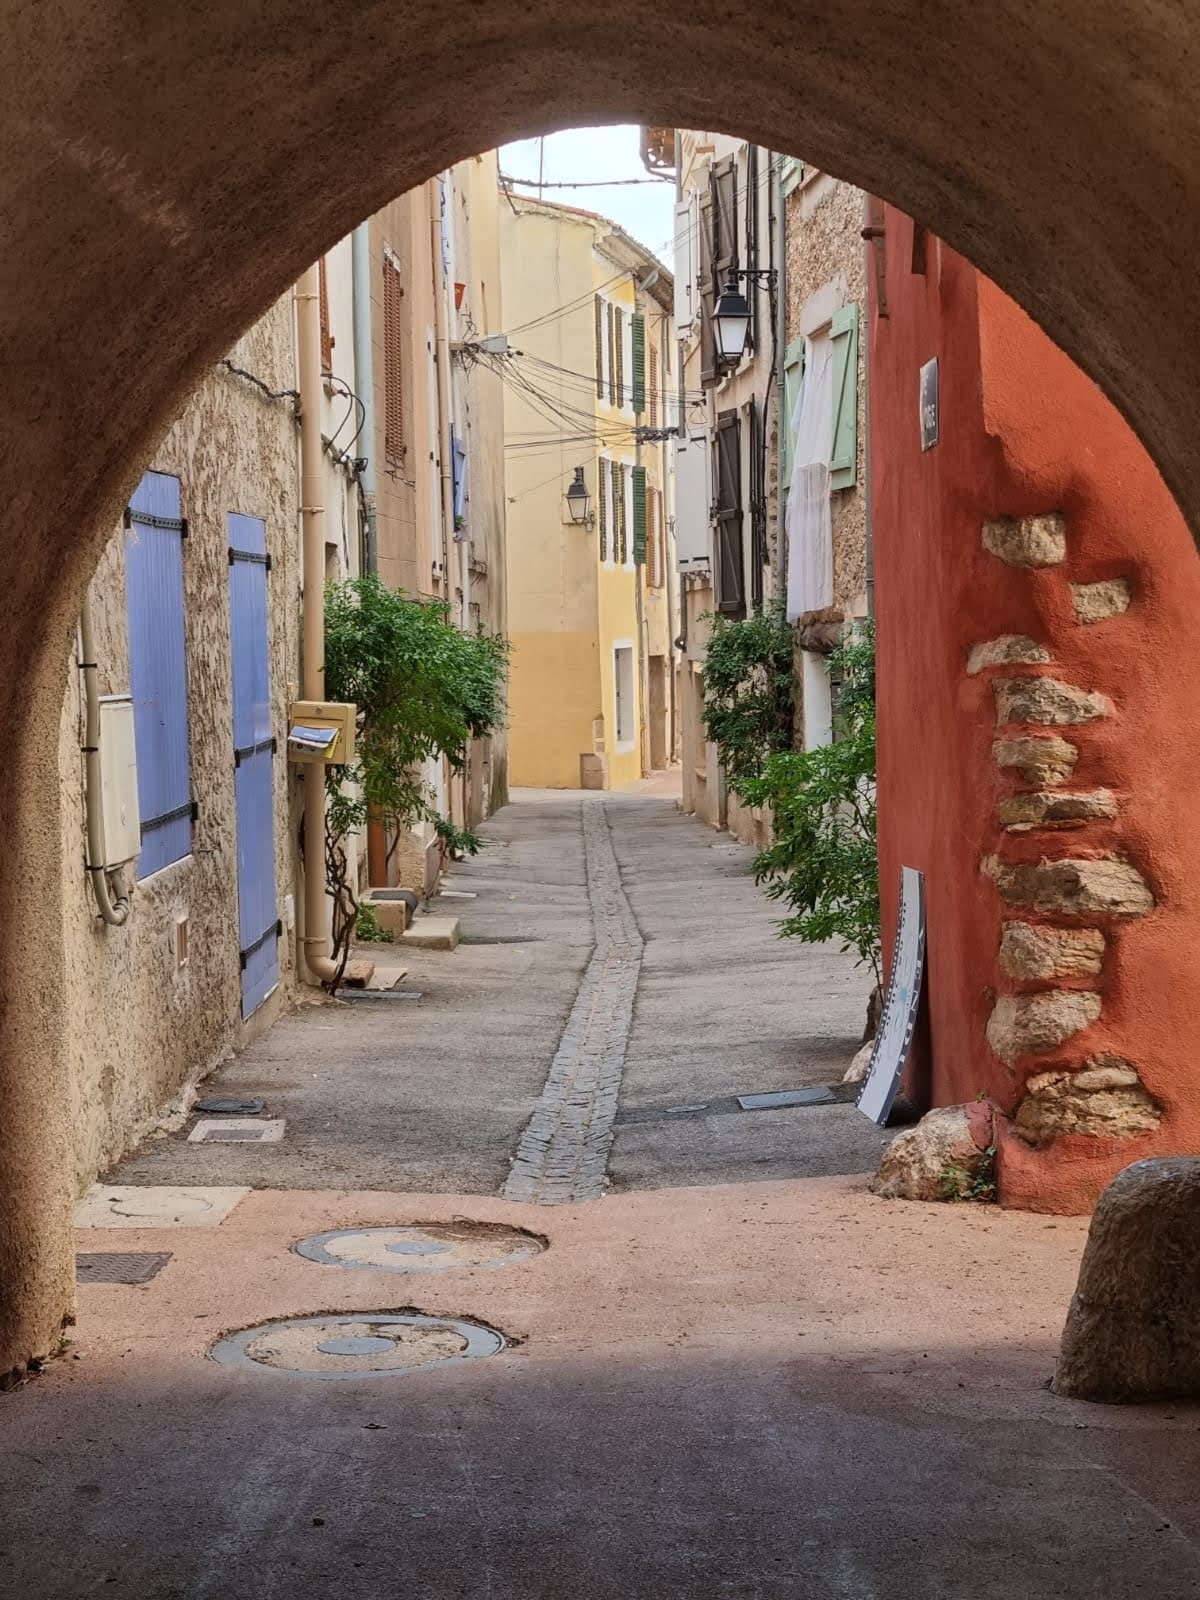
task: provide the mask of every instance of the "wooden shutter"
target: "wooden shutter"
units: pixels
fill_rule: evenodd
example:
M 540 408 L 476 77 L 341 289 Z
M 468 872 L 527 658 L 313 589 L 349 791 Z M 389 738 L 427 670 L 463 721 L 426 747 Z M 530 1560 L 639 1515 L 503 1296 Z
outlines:
M 626 516 L 626 467 L 622 461 L 613 461 L 613 503 L 616 508 L 616 527 L 613 532 L 613 554 L 619 566 L 624 566 L 629 555 L 629 528 Z
M 604 302 L 598 293 L 594 298 L 595 348 L 595 362 L 597 397 L 602 401 L 604 396 Z
M 614 310 L 615 387 L 615 404 L 622 408 L 626 402 L 626 394 L 624 382 L 625 373 L 624 348 L 624 309 L 615 305 Z
M 834 445 L 829 460 L 829 490 L 852 490 L 858 481 L 858 304 L 852 303 L 835 312 L 829 327 L 829 337 L 834 345 Z
M 608 395 L 609 403 L 614 406 L 618 403 L 616 386 L 617 363 L 615 337 L 616 321 L 615 308 L 611 302 L 606 302 L 608 361 Z
M 837 490 L 853 487 L 857 480 L 858 340 L 858 303 L 851 303 L 835 313 L 830 326 L 833 355 L 833 420 L 830 468 L 830 489 Z
M 322 373 L 330 373 L 332 369 L 332 353 L 334 341 L 331 335 L 326 262 L 323 255 L 319 260 L 319 297 L 321 363 Z
M 656 346 L 651 342 L 648 352 L 649 383 L 648 392 L 648 413 L 649 425 L 653 428 L 658 427 L 659 413 L 659 386 L 660 364 L 659 352 Z
M 632 470 L 632 480 L 634 519 L 633 557 L 635 565 L 645 565 L 647 558 L 648 517 L 647 498 L 647 470 L 641 466 L 635 466 Z
M 383 263 L 384 282 L 383 309 L 384 377 L 384 450 L 386 460 L 394 466 L 402 466 L 405 445 L 404 402 L 401 352 L 403 286 L 398 265 L 391 255 L 385 255 Z
M 601 562 L 607 561 L 608 549 L 608 478 L 609 462 L 602 457 L 599 462 L 598 482 L 599 558 Z
M 717 612 L 739 620 L 746 615 L 743 551 L 743 513 L 741 499 L 741 422 L 737 411 L 726 411 L 718 417 L 715 459 L 716 482 L 714 586 Z
M 763 571 L 767 558 L 767 515 L 765 433 L 760 405 L 757 397 L 752 397 L 749 406 L 750 437 L 749 445 L 751 481 L 750 492 L 751 539 L 751 606 L 756 611 L 761 610 L 764 596 Z
M 711 190 L 700 203 L 699 242 L 699 256 L 700 262 L 699 287 L 701 372 L 701 382 L 704 387 L 712 387 L 718 379 L 718 364 L 714 318 L 715 299 L 713 261 L 713 205 Z
M 646 410 L 646 391 L 647 383 L 646 360 L 647 353 L 645 323 L 644 315 L 634 313 L 631 323 L 632 376 L 632 408 L 635 414 L 640 414 Z
M 737 188 L 737 160 L 731 156 L 713 165 L 710 177 L 710 188 L 712 204 L 712 269 L 715 280 L 715 293 L 720 294 L 731 272 L 736 272 L 740 264 L 739 259 Z
M 800 391 L 805 361 L 805 339 L 800 337 L 789 344 L 785 353 L 784 364 L 784 415 L 782 419 L 783 441 L 780 454 L 782 465 L 781 488 L 786 492 L 790 484 L 794 465 L 795 441 L 794 432 L 795 410 Z
M 137 870 L 141 879 L 190 854 L 192 847 L 193 806 L 191 801 L 183 544 L 187 529 L 181 514 L 179 478 L 159 472 L 147 472 L 132 497 L 126 515 L 126 588 L 130 691 L 133 702 L 141 847 Z

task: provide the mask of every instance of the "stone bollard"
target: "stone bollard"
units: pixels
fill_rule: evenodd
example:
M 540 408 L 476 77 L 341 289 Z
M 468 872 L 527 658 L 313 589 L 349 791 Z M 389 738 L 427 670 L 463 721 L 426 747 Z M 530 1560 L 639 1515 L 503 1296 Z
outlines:
M 1200 1398 L 1200 1158 L 1175 1157 L 1139 1160 L 1122 1171 L 1105 1189 L 1095 1212 L 1062 1340 L 1053 1389 L 1060 1396 L 1110 1404 Z

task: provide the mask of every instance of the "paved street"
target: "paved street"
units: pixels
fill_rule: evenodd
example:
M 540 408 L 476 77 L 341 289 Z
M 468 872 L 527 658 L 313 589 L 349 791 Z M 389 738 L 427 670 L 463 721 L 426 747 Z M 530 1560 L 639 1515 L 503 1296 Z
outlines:
M 864 1185 L 882 1140 L 848 1104 L 743 1113 L 735 1094 L 835 1081 L 857 1044 L 867 984 L 844 956 L 777 942 L 743 849 L 678 814 L 668 796 L 525 794 L 487 826 L 488 849 L 451 876 L 466 941 L 455 954 L 411 952 L 402 989 L 422 996 L 306 1007 L 207 1084 L 206 1092 L 260 1096 L 285 1127 L 278 1144 L 191 1144 L 186 1126 L 147 1145 L 100 1186 L 80 1251 L 170 1254 L 147 1283 L 84 1283 L 68 1353 L 4 1403 L 0 1595 L 26 1600 L 367 1600 L 418 1595 L 436 1600 L 860 1600 L 1200 1594 L 1199 1522 L 1190 1486 L 1200 1460 L 1194 1408 L 1110 1410 L 1057 1400 L 1045 1389 L 1087 1225 L 1080 1220 L 874 1200 Z M 464 1319 L 505 1336 L 498 1355 L 356 1375 L 356 1365 L 400 1360 L 387 1318 L 433 1317 L 444 1352 Z M 208 1358 L 220 1334 L 303 1317 L 320 1323 L 264 1332 L 232 1366 Z M 164 1185 L 204 1186 L 206 1196 L 152 1198 Z M 158 1203 L 182 1219 L 158 1226 L 137 1215 Z

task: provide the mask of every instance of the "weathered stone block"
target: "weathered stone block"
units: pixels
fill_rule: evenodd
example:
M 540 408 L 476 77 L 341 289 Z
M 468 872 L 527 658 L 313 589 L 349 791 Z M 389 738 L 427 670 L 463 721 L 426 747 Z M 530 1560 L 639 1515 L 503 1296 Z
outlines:
M 1118 811 L 1115 796 L 1109 791 L 1100 789 L 1095 791 L 1070 793 L 1059 791 L 1019 793 L 1008 798 L 998 806 L 998 818 L 1002 826 L 1010 831 L 1026 831 L 1036 827 L 1065 828 L 1082 826 L 1090 821 L 1112 819 Z
M 1112 579 L 1088 584 L 1071 584 L 1072 599 L 1077 619 L 1080 623 L 1089 624 L 1126 612 L 1131 604 L 1132 592 L 1129 582 L 1124 579 Z
M 982 866 L 996 879 L 998 891 L 1009 904 L 1024 906 L 1046 914 L 1130 916 L 1143 916 L 1155 907 L 1154 895 L 1135 866 L 1114 856 L 1095 859 L 1066 859 L 1004 865 L 990 857 Z
M 854 1056 L 841 1081 L 846 1084 L 860 1083 L 866 1078 L 874 1046 L 873 1040 L 862 1045 Z
M 1111 714 L 1111 704 L 1104 695 L 1048 677 L 1027 677 L 1014 679 L 995 679 L 992 684 L 998 726 L 1013 723 L 1033 723 L 1051 726 L 1063 726 L 1087 722 Z
M 1078 757 L 1078 750 L 1074 745 L 1055 735 L 1043 737 L 1028 737 L 1012 739 L 998 739 L 993 744 L 993 757 L 999 767 L 1018 769 L 1026 781 L 1042 786 L 1054 786 L 1065 782 L 1072 776 Z
M 1128 1137 L 1156 1126 L 1161 1119 L 1161 1108 L 1145 1089 L 1132 1065 L 1122 1058 L 1107 1055 L 1090 1058 L 1082 1070 L 1055 1069 L 1032 1076 L 1026 1081 L 1025 1094 L 1014 1115 L 1015 1130 L 1029 1143 L 1039 1145 L 1066 1134 L 1118 1137 Z
M 1114 1179 L 1101 1197 L 1095 1213 L 1062 1340 L 1053 1388 L 1059 1395 L 1097 1402 L 1123 1403 L 1200 1398 L 1200 1164 L 1196 1157 L 1146 1159 L 1130 1165 Z
M 996 1002 L 986 1027 L 986 1039 L 996 1055 L 1009 1064 L 1024 1056 L 1055 1049 L 1097 1020 L 1101 1011 L 1101 996 L 1093 991 L 1052 990 L 1027 995 L 1001 996 Z
M 1063 929 L 1013 921 L 1004 924 L 1001 937 L 1000 966 L 1006 974 L 1016 979 L 1037 980 L 1065 977 L 1085 977 L 1097 975 L 1101 969 L 1106 942 L 1104 934 L 1096 929 Z
M 982 531 L 983 548 L 1004 562 L 1012 566 L 1043 567 L 1061 563 L 1066 557 L 1066 532 L 1064 518 L 1058 512 L 1020 518 L 1002 518 L 984 523 Z
M 961 1197 L 974 1181 L 985 1177 L 991 1158 L 986 1152 L 991 1141 L 991 1108 L 981 1105 L 977 1107 L 954 1106 L 938 1108 L 926 1114 L 920 1122 L 898 1134 L 884 1152 L 876 1175 L 870 1181 L 870 1189 L 880 1197 L 930 1201 L 945 1201 Z
M 1050 653 L 1027 636 L 1003 635 L 994 639 L 978 643 L 971 647 L 968 656 L 967 669 L 968 675 L 975 675 L 990 666 L 1016 663 L 1027 664 L 1044 664 L 1051 660 Z

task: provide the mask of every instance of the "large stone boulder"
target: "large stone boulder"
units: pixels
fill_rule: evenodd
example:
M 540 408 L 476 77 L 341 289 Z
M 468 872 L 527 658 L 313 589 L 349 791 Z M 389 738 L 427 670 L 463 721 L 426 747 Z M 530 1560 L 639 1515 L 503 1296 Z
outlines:
M 1074 1296 L 1065 1326 L 1053 1388 L 1059 1395 L 1098 1402 L 1121 1403 L 1200 1398 L 1200 1158 L 1178 1157 L 1139 1160 L 1121 1172 L 1105 1190 L 1094 1214 Z
M 878 1171 L 869 1184 L 872 1191 L 881 1197 L 928 1201 L 943 1201 L 971 1198 L 989 1198 L 992 1166 L 992 1109 L 986 1102 L 938 1108 L 927 1113 L 916 1125 L 901 1132 L 884 1151 Z

